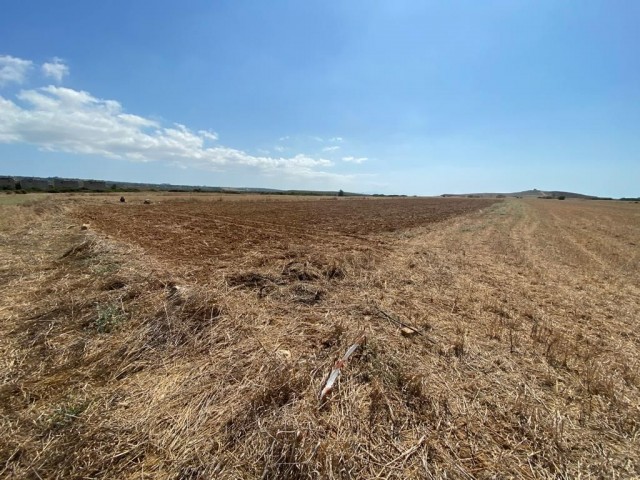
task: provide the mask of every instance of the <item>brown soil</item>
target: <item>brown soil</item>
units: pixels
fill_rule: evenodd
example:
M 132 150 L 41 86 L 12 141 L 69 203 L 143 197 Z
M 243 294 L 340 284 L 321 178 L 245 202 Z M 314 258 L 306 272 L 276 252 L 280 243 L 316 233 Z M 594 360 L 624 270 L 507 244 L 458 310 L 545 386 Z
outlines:
M 478 199 L 394 199 L 336 198 L 312 200 L 301 198 L 296 201 L 280 201 L 262 198 L 250 198 L 244 201 L 223 201 L 223 197 L 215 197 L 217 201 L 190 201 L 170 199 L 148 205 L 138 203 L 121 205 L 112 203 L 85 207 L 76 214 L 79 220 L 90 222 L 98 229 L 120 240 L 133 243 L 173 266 L 180 265 L 208 276 L 219 269 L 236 266 L 249 260 L 258 266 L 282 259 L 319 255 L 325 258 L 342 251 L 369 251 L 387 247 L 394 238 L 389 233 L 430 224 L 491 205 L 494 201 Z
M 122 206 L 111 196 L 52 197 L 22 206 L 0 206 L 0 420 L 5 435 L 0 440 L 0 477 L 32 478 L 633 478 L 640 475 L 640 335 L 637 330 L 640 301 L 640 208 L 622 202 L 514 200 L 493 204 L 463 199 L 349 199 L 331 200 L 156 196 L 148 206 L 135 197 Z M 368 342 L 348 361 L 337 387 L 322 405 L 317 398 L 333 364 L 363 330 Z

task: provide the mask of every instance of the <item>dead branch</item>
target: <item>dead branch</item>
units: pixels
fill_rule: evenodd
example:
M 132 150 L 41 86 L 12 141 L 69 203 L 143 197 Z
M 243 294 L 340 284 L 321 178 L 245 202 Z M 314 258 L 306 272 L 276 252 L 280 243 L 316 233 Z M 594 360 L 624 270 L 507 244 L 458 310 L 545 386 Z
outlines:
M 336 361 L 332 370 L 320 394 L 319 399 L 321 401 L 325 398 L 327 394 L 331 392 L 337 379 L 341 375 L 341 370 L 346 364 L 351 355 L 365 342 L 366 336 L 364 332 L 362 332 L 348 349 L 342 358 Z

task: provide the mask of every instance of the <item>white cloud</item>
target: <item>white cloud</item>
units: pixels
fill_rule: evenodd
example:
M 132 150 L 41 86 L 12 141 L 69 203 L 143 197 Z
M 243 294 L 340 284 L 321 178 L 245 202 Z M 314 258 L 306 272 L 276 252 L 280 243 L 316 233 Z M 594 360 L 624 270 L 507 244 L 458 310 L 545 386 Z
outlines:
M 333 137 L 328 139 L 329 142 L 337 143 L 341 143 L 345 140 L 343 138 L 338 136 L 339 137 Z
M 218 138 L 218 133 L 207 130 L 201 130 L 197 132 L 204 138 L 206 138 L 212 141 L 217 141 L 219 137 Z
M 2 55 L 0 58 L 0 87 L 10 83 L 22 84 L 26 79 L 26 75 L 33 65 L 31 61 L 18 58 L 6 55 Z
M 322 148 L 322 151 L 326 152 L 330 152 L 338 150 L 342 147 L 339 146 L 329 146 Z
M 16 102 L 0 96 L 0 143 L 27 143 L 36 145 L 43 150 L 117 158 L 139 162 L 162 161 L 180 167 L 192 167 L 218 170 L 222 167 L 244 166 L 257 168 L 267 174 L 281 174 L 294 177 L 340 180 L 347 180 L 353 176 L 324 171 L 334 165 L 332 161 L 301 154 L 290 157 L 253 156 L 241 150 L 218 145 L 209 148 L 204 142 L 217 140 L 217 135 L 213 132 L 202 130 L 196 132 L 181 124 L 164 126 L 158 121 L 125 112 L 118 101 L 98 99 L 87 92 L 52 85 L 47 87 L 20 91 Z
M 348 156 L 342 158 L 342 161 L 352 163 L 359 164 L 363 163 L 369 159 L 366 157 L 358 157 Z
M 59 84 L 63 79 L 63 78 L 69 74 L 69 70 L 68 66 L 64 63 L 62 59 L 54 57 L 51 62 L 47 62 L 43 64 L 41 68 L 43 73 L 46 77 L 54 79 Z

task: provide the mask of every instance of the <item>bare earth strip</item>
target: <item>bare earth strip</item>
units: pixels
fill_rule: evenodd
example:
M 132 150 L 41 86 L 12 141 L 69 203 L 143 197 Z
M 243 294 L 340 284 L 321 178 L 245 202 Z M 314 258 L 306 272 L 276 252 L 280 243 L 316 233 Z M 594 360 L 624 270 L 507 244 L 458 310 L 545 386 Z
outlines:
M 153 205 L 116 205 L 114 196 L 43 198 L 32 204 L 0 206 L 0 417 L 5 434 L 0 440 L 0 478 L 634 478 L 640 475 L 640 336 L 637 323 L 640 310 L 640 209 L 634 203 L 540 200 L 511 200 L 491 205 L 473 200 L 290 200 L 285 201 L 154 198 Z M 333 364 L 363 330 L 368 340 L 344 368 L 337 387 L 323 404 L 317 398 Z M 89 231 L 79 231 L 80 222 L 91 222 Z

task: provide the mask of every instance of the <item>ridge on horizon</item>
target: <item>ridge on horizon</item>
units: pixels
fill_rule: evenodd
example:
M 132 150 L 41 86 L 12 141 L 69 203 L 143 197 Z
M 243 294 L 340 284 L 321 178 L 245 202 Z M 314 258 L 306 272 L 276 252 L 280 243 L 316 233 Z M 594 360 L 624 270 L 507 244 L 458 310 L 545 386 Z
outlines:
M 0 188 L 6 190 L 12 178 L 16 185 L 26 179 L 38 182 L 46 182 L 52 192 L 63 189 L 70 190 L 80 190 L 117 191 L 125 189 L 140 190 L 148 189 L 164 191 L 207 192 L 232 192 L 273 194 L 294 193 L 318 195 L 335 195 L 341 193 L 348 196 L 410 196 L 406 194 L 388 194 L 353 192 L 338 190 L 281 189 L 265 187 L 247 187 L 160 183 L 94 179 L 87 179 L 76 177 L 43 177 L 19 175 L 0 175 Z M 431 196 L 450 197 L 471 197 L 482 198 L 525 197 L 556 198 L 561 197 L 583 199 L 612 199 L 612 197 L 603 197 L 575 192 L 556 190 L 543 190 L 534 188 L 529 190 L 510 192 L 445 193 Z M 55 182 L 65 182 L 65 185 L 56 185 Z M 78 182 L 77 186 L 70 185 L 71 182 Z M 48 187 L 40 188 L 34 190 L 44 190 Z M 89 183 L 93 184 L 89 187 L 85 187 Z M 97 186 L 103 184 L 102 188 Z

